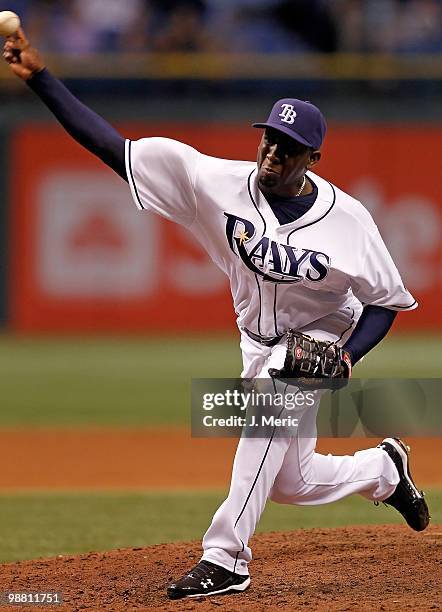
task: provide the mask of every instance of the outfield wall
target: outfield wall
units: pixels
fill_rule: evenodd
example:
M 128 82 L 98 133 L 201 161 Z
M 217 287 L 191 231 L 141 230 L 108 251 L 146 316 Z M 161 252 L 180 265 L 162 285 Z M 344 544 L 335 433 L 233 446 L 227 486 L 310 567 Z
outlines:
M 11 136 L 9 183 L 10 196 L 9 247 L 7 285 L 8 323 L 11 329 L 23 332 L 142 331 L 233 330 L 234 318 L 227 282 L 187 232 L 157 217 L 137 211 L 125 183 L 75 143 L 55 125 L 21 125 Z M 440 328 L 440 306 L 442 294 L 440 225 L 442 208 L 435 178 L 440 173 L 436 153 L 442 146 L 442 130 L 436 127 L 415 125 L 376 126 L 365 124 L 333 124 L 330 128 L 318 173 L 362 200 L 372 212 L 408 287 L 421 304 L 419 310 L 399 316 L 395 329 L 410 330 L 432 330 Z M 133 139 L 148 135 L 168 136 L 188 143 L 206 153 L 228 158 L 251 159 L 255 157 L 259 134 L 241 124 L 163 124 L 155 122 L 122 126 L 122 132 Z

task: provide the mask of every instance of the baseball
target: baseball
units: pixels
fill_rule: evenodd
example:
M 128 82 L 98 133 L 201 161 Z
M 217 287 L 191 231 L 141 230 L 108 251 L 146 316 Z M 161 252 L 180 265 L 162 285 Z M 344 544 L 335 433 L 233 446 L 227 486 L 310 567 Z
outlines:
M 11 11 L 0 11 L 0 35 L 5 37 L 13 34 L 17 31 L 20 26 L 20 20 L 17 14 Z

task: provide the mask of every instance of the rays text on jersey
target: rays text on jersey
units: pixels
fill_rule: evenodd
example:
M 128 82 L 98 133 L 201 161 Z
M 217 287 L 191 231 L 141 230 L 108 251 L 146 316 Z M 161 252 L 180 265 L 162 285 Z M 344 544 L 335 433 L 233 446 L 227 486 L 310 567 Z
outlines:
M 288 244 L 278 243 L 265 235 L 255 241 L 256 231 L 254 224 L 249 220 L 225 212 L 226 222 L 226 236 L 231 249 L 251 271 L 261 276 L 265 280 L 275 283 L 295 283 L 306 279 L 312 282 L 318 282 L 324 279 L 328 274 L 330 265 L 330 259 L 328 255 L 319 251 L 303 248 L 297 248 Z

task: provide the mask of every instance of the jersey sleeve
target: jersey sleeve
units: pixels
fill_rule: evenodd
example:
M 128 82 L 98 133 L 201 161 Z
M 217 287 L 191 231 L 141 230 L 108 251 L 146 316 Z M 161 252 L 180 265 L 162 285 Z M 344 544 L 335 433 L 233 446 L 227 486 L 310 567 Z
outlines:
M 365 247 L 362 251 L 361 273 L 351 279 L 352 293 L 364 304 L 368 304 L 400 311 L 417 309 L 418 303 L 404 285 L 398 270 L 374 222 L 371 218 L 371 229 L 365 235 Z
M 187 227 L 191 225 L 196 215 L 195 179 L 197 163 L 199 154 L 194 148 L 180 142 L 166 138 L 153 137 L 140 139 L 136 141 L 126 140 L 125 147 L 125 159 L 127 175 L 133 199 L 140 210 L 147 210 L 159 214 L 167 219 L 181 224 Z

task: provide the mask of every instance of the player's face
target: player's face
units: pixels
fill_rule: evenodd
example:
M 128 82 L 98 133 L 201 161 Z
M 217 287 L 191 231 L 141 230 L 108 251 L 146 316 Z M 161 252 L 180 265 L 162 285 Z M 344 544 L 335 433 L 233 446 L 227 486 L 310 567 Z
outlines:
M 265 128 L 258 150 L 258 181 L 261 191 L 266 194 L 277 195 L 284 197 L 291 197 L 297 195 L 304 173 L 316 164 L 320 157 L 320 152 L 307 147 L 281 132 L 271 128 Z

